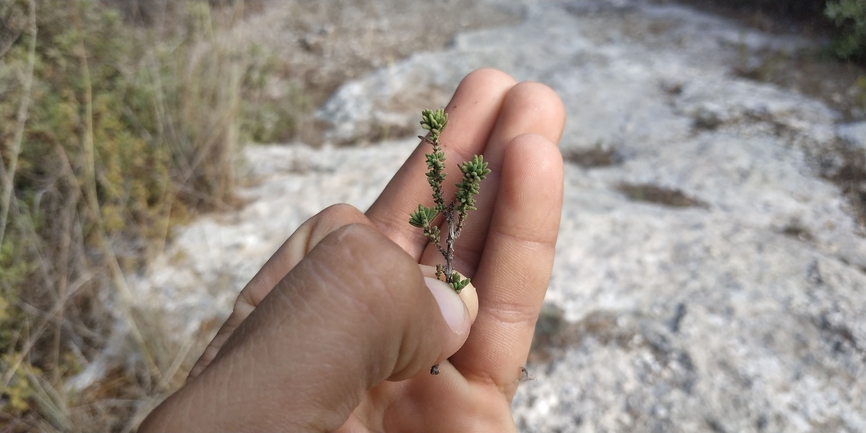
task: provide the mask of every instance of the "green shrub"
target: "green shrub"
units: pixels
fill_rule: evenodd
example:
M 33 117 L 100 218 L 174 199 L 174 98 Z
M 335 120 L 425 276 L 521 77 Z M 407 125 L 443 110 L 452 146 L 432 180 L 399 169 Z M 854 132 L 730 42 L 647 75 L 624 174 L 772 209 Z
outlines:
M 833 54 L 842 60 L 852 60 L 866 64 L 866 1 L 862 0 L 683 0 L 699 4 L 709 4 L 726 9 L 755 14 L 763 19 L 770 18 L 772 22 L 780 21 L 784 24 L 780 28 L 785 29 L 789 23 L 798 23 L 814 31 L 829 35 L 833 38 L 832 47 Z
M 828 2 L 825 11 L 826 16 L 842 29 L 842 34 L 834 43 L 834 53 L 842 59 L 853 59 L 862 61 L 866 60 L 866 3 L 862 0 L 840 0 L 835 2 Z
M 169 2 L 170 19 L 155 27 L 131 25 L 115 8 L 105 7 L 99 0 L 0 0 L 0 184 L 10 200 L 0 202 L 0 411 L 20 418 L 23 426 L 38 426 L 42 430 L 112 430 L 124 428 L 138 404 L 99 409 L 104 400 L 133 402 L 172 383 L 176 353 L 159 346 L 161 337 L 139 332 L 133 345 L 143 361 L 126 372 L 113 373 L 111 391 L 99 390 L 76 396 L 66 395 L 64 381 L 105 346 L 116 312 L 107 311 L 106 297 L 113 299 L 131 328 L 152 329 L 154 320 L 125 301 L 124 270 L 134 270 L 166 240 L 171 226 L 196 211 L 223 207 L 232 203 L 234 159 L 241 136 L 255 135 L 243 126 L 256 123 L 246 117 L 263 115 L 255 101 L 266 81 L 267 63 L 244 49 L 231 31 L 243 3 L 216 10 L 202 1 Z M 76 416 L 68 408 L 74 404 L 94 408 Z M 274 128 L 260 127 L 258 134 L 274 134 Z M 0 420 L 0 431 L 18 431 L 14 423 L 7 429 Z
M 758 10 L 776 16 L 782 16 L 798 20 L 806 20 L 820 16 L 825 6 L 825 0 L 712 0 L 717 3 L 740 8 L 747 8 L 750 10 Z

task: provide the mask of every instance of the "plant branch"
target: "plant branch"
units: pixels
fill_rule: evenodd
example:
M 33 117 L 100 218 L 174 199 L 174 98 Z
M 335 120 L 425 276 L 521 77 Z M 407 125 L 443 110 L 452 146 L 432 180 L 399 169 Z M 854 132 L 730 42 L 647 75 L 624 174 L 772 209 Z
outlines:
M 476 209 L 474 197 L 480 190 L 480 182 L 491 172 L 481 156 L 476 155 L 471 160 L 458 165 L 464 177 L 457 185 L 456 199 L 451 201 L 446 206 L 441 188 L 445 178 L 445 155 L 438 138 L 447 125 L 447 115 L 442 109 L 422 111 L 422 128 L 430 131 L 427 137 L 419 136 L 423 141 L 432 145 L 433 152 L 425 155 L 428 172 L 426 176 L 433 191 L 433 199 L 435 207 L 429 208 L 419 204 L 418 209 L 410 214 L 410 224 L 424 229 L 424 234 L 430 242 L 436 245 L 445 260 L 445 265 L 436 265 L 436 278 L 445 277 L 445 281 L 458 293 L 469 283 L 469 279 L 461 277 L 459 273 L 455 273 L 453 266 L 455 240 L 461 234 L 468 211 Z M 440 228 L 433 223 L 440 213 L 444 215 L 447 228 L 445 247 L 442 246 Z

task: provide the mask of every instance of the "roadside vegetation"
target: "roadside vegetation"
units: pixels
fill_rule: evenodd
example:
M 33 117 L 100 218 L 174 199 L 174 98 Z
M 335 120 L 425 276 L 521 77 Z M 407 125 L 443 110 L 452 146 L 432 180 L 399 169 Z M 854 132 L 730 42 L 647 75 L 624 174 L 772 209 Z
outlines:
M 95 0 L 12 0 L 0 3 L 0 281 L 0 431 L 132 431 L 149 408 L 148 397 L 157 398 L 179 385 L 189 349 L 170 346 L 152 313 L 135 308 L 124 275 L 138 270 L 169 240 L 172 226 L 199 212 L 233 206 L 235 156 L 242 141 L 282 134 L 262 122 L 260 108 L 269 63 L 253 50 L 242 49 L 234 29 L 245 13 L 244 2 L 152 2 L 149 17 L 107 6 Z M 110 337 L 130 334 L 125 368 L 96 372 L 99 380 L 90 384 L 82 374 L 98 360 Z
M 834 42 L 834 53 L 842 59 L 853 59 L 862 63 L 866 62 L 866 2 L 859 0 L 839 0 L 834 2 L 828 2 L 825 11 L 826 16 L 830 19 L 841 29 L 841 33 Z

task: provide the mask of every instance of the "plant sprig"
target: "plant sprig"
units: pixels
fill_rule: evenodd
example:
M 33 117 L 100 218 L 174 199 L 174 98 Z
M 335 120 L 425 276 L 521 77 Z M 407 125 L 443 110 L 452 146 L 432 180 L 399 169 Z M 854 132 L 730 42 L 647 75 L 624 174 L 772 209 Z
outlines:
M 463 175 L 461 182 L 456 184 L 457 190 L 455 199 L 446 204 L 443 196 L 442 185 L 446 177 L 445 168 L 446 158 L 439 139 L 441 134 L 447 126 L 448 116 L 443 109 L 436 110 L 422 110 L 421 128 L 431 131 L 427 137 L 418 136 L 433 146 L 433 152 L 426 155 L 426 163 L 428 170 L 426 177 L 433 191 L 434 206 L 429 207 L 419 204 L 417 209 L 410 214 L 409 224 L 423 229 L 425 237 L 438 248 L 445 260 L 445 265 L 437 264 L 436 269 L 436 276 L 441 279 L 444 274 L 445 281 L 458 293 L 469 284 L 469 278 L 463 277 L 453 269 L 454 243 L 462 231 L 468 212 L 475 209 L 475 197 L 480 191 L 480 183 L 491 171 L 482 156 L 476 155 L 470 160 L 458 165 Z M 441 230 L 434 222 L 440 214 L 444 215 L 447 226 L 447 231 L 444 246 L 441 240 Z

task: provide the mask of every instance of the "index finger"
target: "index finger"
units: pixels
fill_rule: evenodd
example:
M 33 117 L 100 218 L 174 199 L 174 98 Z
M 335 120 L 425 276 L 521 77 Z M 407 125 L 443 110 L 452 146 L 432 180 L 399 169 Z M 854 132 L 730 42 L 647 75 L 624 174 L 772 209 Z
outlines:
M 448 127 L 442 134 L 442 142 L 447 154 L 455 154 L 456 161 L 468 160 L 473 154 L 482 154 L 495 125 L 506 94 L 517 83 L 514 79 L 501 71 L 490 69 L 480 69 L 469 74 L 463 79 L 445 110 L 448 114 Z M 422 141 L 365 214 L 383 234 L 399 245 L 418 261 L 428 243 L 422 232 L 408 223 L 409 215 L 420 203 L 430 207 L 433 203 L 430 187 L 426 179 L 425 153 L 430 151 L 429 145 Z M 448 164 L 446 170 L 450 180 L 460 175 L 455 164 Z M 446 196 L 453 188 L 452 182 L 446 182 Z

